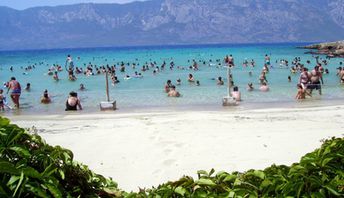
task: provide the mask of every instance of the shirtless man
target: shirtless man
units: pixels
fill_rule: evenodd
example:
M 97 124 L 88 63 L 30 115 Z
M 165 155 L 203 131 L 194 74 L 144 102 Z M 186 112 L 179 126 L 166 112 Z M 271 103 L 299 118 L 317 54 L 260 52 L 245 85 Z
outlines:
M 311 94 L 313 89 L 314 89 L 318 90 L 320 95 L 322 94 L 321 89 L 321 84 L 323 84 L 323 81 L 322 74 L 319 70 L 319 66 L 315 66 L 313 70 L 311 72 L 310 83 L 311 81 L 310 90 L 310 94 Z
M 180 93 L 177 91 L 176 92 L 176 87 L 173 85 L 172 85 L 169 92 L 168 93 L 168 97 L 180 97 Z
M 21 86 L 19 82 L 18 81 L 17 82 L 15 77 L 12 77 L 9 83 L 7 93 L 7 95 L 10 90 L 11 90 L 11 95 L 10 95 L 12 100 L 15 105 L 15 107 L 19 108 L 19 100 L 21 93 Z

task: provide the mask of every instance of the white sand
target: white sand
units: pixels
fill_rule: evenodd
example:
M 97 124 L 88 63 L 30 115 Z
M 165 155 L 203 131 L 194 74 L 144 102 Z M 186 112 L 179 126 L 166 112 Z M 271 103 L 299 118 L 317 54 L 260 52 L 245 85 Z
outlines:
M 72 150 L 77 160 L 87 165 L 96 172 L 112 178 L 119 183 L 119 187 L 125 190 L 132 190 L 137 191 L 139 187 L 151 187 L 170 180 L 175 180 L 185 175 L 195 176 L 198 170 L 209 170 L 214 167 L 218 171 L 224 170 L 228 172 L 237 171 L 244 171 L 252 168 L 261 169 L 274 163 L 288 165 L 299 160 L 301 156 L 312 151 L 321 145 L 320 140 L 333 136 L 342 137 L 344 133 L 344 106 L 298 109 L 273 109 L 249 111 L 219 112 L 185 111 L 187 112 L 126 114 L 120 113 L 109 114 L 38 116 L 15 116 L 10 118 L 15 123 L 23 127 L 35 126 L 40 129 L 39 133 L 49 144 L 62 146 Z

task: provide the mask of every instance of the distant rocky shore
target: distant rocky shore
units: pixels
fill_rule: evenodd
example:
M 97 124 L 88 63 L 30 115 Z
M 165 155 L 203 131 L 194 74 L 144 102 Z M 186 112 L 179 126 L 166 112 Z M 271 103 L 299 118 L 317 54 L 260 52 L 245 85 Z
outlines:
M 340 41 L 316 44 L 300 47 L 306 49 L 310 49 L 310 51 L 305 53 L 315 54 L 326 55 L 330 57 L 343 57 L 344 59 L 344 40 Z

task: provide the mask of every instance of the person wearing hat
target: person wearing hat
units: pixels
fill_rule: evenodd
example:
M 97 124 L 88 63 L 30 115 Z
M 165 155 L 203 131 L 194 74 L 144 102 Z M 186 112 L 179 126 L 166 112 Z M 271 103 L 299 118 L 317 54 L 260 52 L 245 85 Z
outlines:
M 82 108 L 80 100 L 77 96 L 77 93 L 73 91 L 69 93 L 69 96 L 66 102 L 66 109 L 64 110 L 69 111 L 77 111 L 77 107 L 80 109 L 78 110 L 82 110 Z

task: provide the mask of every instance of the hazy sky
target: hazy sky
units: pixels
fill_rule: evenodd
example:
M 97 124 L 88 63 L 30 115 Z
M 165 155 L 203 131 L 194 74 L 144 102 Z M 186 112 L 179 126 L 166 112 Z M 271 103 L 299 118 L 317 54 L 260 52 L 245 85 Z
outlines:
M 125 3 L 134 1 L 138 1 L 138 0 L 0 0 L 0 6 L 6 6 L 17 9 L 24 9 L 32 7 L 41 6 L 51 6 L 62 5 L 80 3 L 86 3 L 90 2 L 99 3 Z M 143 1 L 144 0 L 140 0 L 139 1 Z

